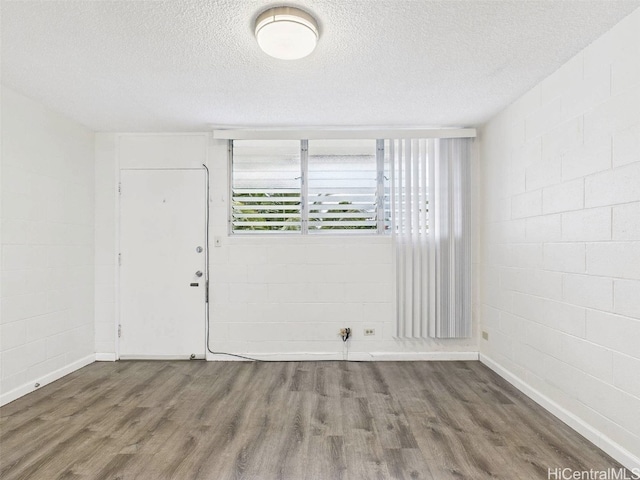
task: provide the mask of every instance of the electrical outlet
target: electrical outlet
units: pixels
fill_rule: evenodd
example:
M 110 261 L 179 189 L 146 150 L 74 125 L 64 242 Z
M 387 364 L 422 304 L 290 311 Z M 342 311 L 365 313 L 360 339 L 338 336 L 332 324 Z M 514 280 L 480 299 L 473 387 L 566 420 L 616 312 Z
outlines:
M 371 328 L 367 328 L 369 329 L 364 329 L 364 336 L 374 336 L 375 334 L 375 329 Z
M 488 341 L 489 337 L 489 336 L 488 332 L 484 331 L 482 331 L 482 337 L 483 339 Z

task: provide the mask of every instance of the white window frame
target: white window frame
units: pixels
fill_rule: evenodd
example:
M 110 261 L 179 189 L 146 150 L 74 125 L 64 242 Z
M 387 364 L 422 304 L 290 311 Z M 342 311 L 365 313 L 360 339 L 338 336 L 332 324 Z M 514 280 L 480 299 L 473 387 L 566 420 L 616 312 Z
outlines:
M 301 221 L 300 230 L 289 231 L 267 230 L 250 231 L 246 230 L 234 230 L 234 224 L 233 201 L 229 200 L 228 217 L 228 230 L 230 235 L 266 235 L 271 236 L 280 234 L 285 235 L 309 235 L 309 212 L 308 197 L 309 161 L 309 139 L 300 139 L 300 175 L 301 179 L 300 186 L 300 217 Z M 313 234 L 327 235 L 331 234 L 340 235 L 382 235 L 387 233 L 384 216 L 385 206 L 384 201 L 385 197 L 384 184 L 385 179 L 384 172 L 384 140 L 375 139 L 375 145 L 376 151 L 375 155 L 376 159 L 376 211 L 375 228 L 367 229 L 335 229 L 321 233 L 317 232 Z M 229 138 L 228 149 L 229 199 L 233 199 L 233 140 Z
M 271 129 L 213 129 L 212 136 L 215 140 L 228 140 L 228 195 L 232 198 L 233 163 L 232 140 L 295 140 L 306 141 L 308 151 L 308 140 L 323 139 L 371 139 L 376 140 L 377 183 L 377 230 L 337 230 L 331 233 L 339 235 L 383 235 L 390 232 L 386 227 L 384 216 L 385 205 L 384 200 L 384 164 L 385 160 L 384 139 L 390 138 L 401 139 L 424 138 L 475 138 L 477 134 L 475 128 L 448 128 L 430 129 L 420 128 L 398 129 L 366 129 L 362 130 L 346 129 L 287 129 L 283 130 Z M 301 154 L 301 174 L 305 187 L 301 186 L 301 212 L 302 224 L 299 232 L 303 235 L 308 235 L 308 208 L 305 195 L 308 169 L 308 162 L 304 162 Z M 233 230 L 232 202 L 230 200 L 228 211 L 228 234 L 233 235 L 296 235 L 299 231 L 287 232 L 268 231 L 246 232 Z M 302 164 L 306 164 L 306 171 L 302 168 Z

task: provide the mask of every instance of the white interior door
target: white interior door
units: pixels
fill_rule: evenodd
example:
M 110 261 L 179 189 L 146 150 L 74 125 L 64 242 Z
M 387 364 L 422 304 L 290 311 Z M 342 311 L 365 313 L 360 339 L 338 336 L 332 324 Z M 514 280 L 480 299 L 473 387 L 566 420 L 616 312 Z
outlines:
M 206 197 L 204 170 L 125 170 L 121 170 L 120 217 L 120 327 L 119 348 L 120 358 L 156 358 L 160 359 L 181 358 L 205 358 L 205 205 Z

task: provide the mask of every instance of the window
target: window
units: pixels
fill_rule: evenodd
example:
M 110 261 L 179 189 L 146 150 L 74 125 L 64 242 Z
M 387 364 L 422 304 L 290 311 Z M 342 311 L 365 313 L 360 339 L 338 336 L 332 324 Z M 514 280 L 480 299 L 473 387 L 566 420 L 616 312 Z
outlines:
M 324 231 L 347 230 L 377 230 L 377 180 L 376 147 L 375 141 L 369 140 L 340 140 L 320 141 L 309 141 L 308 170 L 308 229 L 310 233 Z
M 301 230 L 301 192 L 300 151 L 299 142 L 293 141 L 268 142 L 266 141 L 234 141 L 233 150 L 231 205 L 232 231 L 288 232 Z
M 290 141 L 268 140 L 234 140 L 232 146 L 231 177 L 231 231 L 236 232 L 300 232 L 304 234 L 339 233 L 384 233 L 388 228 L 389 205 L 387 201 L 388 195 L 384 169 L 383 142 L 374 140 L 314 140 Z

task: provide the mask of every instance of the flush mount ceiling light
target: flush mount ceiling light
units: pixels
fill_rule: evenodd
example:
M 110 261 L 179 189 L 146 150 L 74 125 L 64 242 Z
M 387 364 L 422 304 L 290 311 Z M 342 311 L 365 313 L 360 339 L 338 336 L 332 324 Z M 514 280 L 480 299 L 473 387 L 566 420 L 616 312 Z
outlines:
M 276 7 L 267 10 L 257 17 L 255 27 L 255 35 L 260 48 L 269 55 L 276 58 L 288 60 L 300 59 L 310 54 L 315 48 L 318 38 L 318 28 L 315 19 L 304 11 L 294 7 Z

